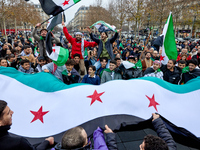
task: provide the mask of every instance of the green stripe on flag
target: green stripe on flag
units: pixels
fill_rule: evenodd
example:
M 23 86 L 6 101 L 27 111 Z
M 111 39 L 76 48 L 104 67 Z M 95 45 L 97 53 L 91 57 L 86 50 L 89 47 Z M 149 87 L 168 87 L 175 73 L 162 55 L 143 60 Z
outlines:
M 74 3 L 77 3 L 82 0 L 73 0 Z
M 60 50 L 59 55 L 57 61 L 55 61 L 51 60 L 58 66 L 63 66 L 67 61 L 69 57 L 69 53 L 68 49 L 66 49 L 62 47 L 60 47 Z
M 169 21 L 168 20 L 169 25 L 168 23 L 168 28 L 165 36 L 164 43 L 165 52 L 167 56 L 169 59 L 173 59 L 176 60 L 177 58 L 177 50 L 175 40 L 173 25 L 173 21 L 172 14 L 171 14 L 168 19 Z
M 22 83 L 39 91 L 48 92 L 54 92 L 62 90 L 76 87 L 86 85 L 92 86 L 94 85 L 85 84 L 81 83 L 69 85 L 64 84 L 64 83 L 53 75 L 49 73 L 44 73 L 44 72 L 33 74 L 28 74 L 17 71 L 15 68 L 9 67 L 0 67 L 0 75 L 4 75 L 13 78 L 18 81 Z M 154 77 L 141 77 L 143 78 L 131 79 L 132 80 L 145 80 L 151 82 L 153 82 L 161 87 L 173 92 L 177 93 L 182 94 L 188 93 L 200 89 L 200 77 L 198 77 L 187 82 L 187 84 L 181 85 L 175 85 L 162 80 Z M 52 85 L 51 87 L 49 86 L 40 86 L 43 85 Z M 112 81 L 110 82 L 114 82 L 116 81 Z M 123 82 L 127 82 L 129 81 L 125 81 Z

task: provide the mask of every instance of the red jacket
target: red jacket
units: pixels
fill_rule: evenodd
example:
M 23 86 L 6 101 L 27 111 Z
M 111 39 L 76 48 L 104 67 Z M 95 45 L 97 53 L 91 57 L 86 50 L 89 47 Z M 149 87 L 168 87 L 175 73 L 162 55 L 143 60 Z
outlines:
M 176 61 L 179 62 L 177 61 L 181 60 L 181 54 L 179 54 Z M 188 53 L 187 55 L 187 60 L 188 60 L 192 59 L 190 55 Z
M 81 48 L 81 42 L 77 43 L 77 42 L 76 38 L 73 38 L 68 32 L 67 28 L 65 27 L 64 26 L 63 31 L 67 40 L 71 43 L 72 47 L 72 59 L 75 53 L 76 54 L 80 54 L 80 59 L 84 59 L 82 55 Z M 84 41 L 84 48 L 89 47 L 94 47 L 98 45 L 96 42 L 92 42 Z

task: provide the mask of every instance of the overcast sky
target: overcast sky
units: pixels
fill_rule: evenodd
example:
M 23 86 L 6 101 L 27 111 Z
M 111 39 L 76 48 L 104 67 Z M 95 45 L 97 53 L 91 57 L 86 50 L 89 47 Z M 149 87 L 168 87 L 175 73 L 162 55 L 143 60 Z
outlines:
M 91 5 L 95 3 L 95 0 L 81 0 L 80 2 L 70 8 L 65 11 L 66 17 L 66 23 L 67 23 L 72 19 L 73 19 L 75 14 L 79 7 L 81 7 L 83 5 L 87 6 Z M 103 0 L 103 5 L 101 6 L 106 7 L 107 5 L 107 1 L 109 0 Z M 32 2 L 39 4 L 39 0 L 29 0 Z

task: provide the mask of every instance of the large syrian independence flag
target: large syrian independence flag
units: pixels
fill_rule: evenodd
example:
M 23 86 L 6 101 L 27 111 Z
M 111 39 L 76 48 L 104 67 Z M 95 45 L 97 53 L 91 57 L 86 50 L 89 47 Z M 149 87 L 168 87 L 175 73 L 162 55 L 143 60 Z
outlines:
M 49 20 L 47 26 L 47 30 L 53 30 L 53 28 L 57 25 L 62 23 L 62 19 L 65 23 L 65 20 L 66 22 L 65 15 L 64 13 L 59 13 L 58 15 L 54 17 L 52 16 L 49 17 L 52 19 Z M 64 17 L 63 19 L 61 18 Z
M 82 0 L 39 0 L 40 3 L 42 8 L 47 15 L 51 15 L 55 16 L 74 5 L 80 1 Z
M 172 59 L 176 60 L 178 55 L 177 54 L 177 50 L 175 40 L 174 30 L 173 26 L 173 22 L 172 13 L 170 12 L 169 16 L 163 30 L 163 32 L 161 36 L 159 36 L 157 41 L 160 41 L 160 39 L 163 39 L 162 46 L 162 55 L 160 56 L 160 60 L 162 63 L 163 64 L 167 64 L 169 59 Z
M 172 131 L 185 137 L 200 137 L 200 129 L 199 131 L 200 121 L 199 117 L 200 111 L 199 107 L 200 103 L 199 99 L 200 95 L 200 78 L 196 78 L 184 85 L 174 85 L 153 77 L 146 77 L 138 79 L 128 80 L 117 80 L 108 82 L 99 86 L 84 84 L 80 84 L 66 85 L 49 73 L 25 74 L 18 71 L 10 67 L 0 67 L 0 99 L 7 101 L 10 108 L 15 112 L 13 115 L 13 123 L 10 132 L 16 135 L 24 136 L 30 138 L 39 138 L 61 134 L 70 128 L 89 122 L 94 121 L 86 126 L 88 133 L 92 129 L 96 129 L 99 124 L 107 124 L 114 129 L 119 125 L 124 122 L 124 116 L 136 116 L 139 118 L 137 122 L 144 120 L 149 119 L 152 113 L 157 112 L 163 116 L 175 125 L 187 129 L 183 132 L 177 128 L 172 128 L 171 125 L 166 126 Z M 107 122 L 104 118 L 108 118 L 113 121 Z M 103 118 L 100 122 L 99 122 L 98 118 Z M 130 122 L 134 120 L 129 120 Z

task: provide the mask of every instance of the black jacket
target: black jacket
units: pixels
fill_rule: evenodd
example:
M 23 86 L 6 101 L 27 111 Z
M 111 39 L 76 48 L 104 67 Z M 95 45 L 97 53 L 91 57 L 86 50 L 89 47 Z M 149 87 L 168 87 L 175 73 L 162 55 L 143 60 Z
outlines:
M 49 143 L 47 140 L 46 140 L 35 148 L 24 138 L 22 137 L 14 137 L 9 135 L 8 131 L 10 128 L 10 126 L 1 126 L 0 129 L 0 149 L 3 150 L 44 150 L 48 147 Z
M 112 47 L 112 43 L 114 43 L 118 36 L 118 35 L 117 31 L 114 36 L 110 39 L 109 38 L 105 44 L 105 47 L 112 61 L 114 59 L 113 48 Z M 96 42 L 97 43 L 99 48 L 98 49 L 97 54 L 97 58 L 98 60 L 103 50 L 103 44 L 102 40 L 101 40 L 97 38 L 91 33 L 90 35 L 92 40 Z
M 68 85 L 75 83 L 79 83 L 80 79 L 80 76 L 77 71 L 73 68 L 71 72 L 71 76 L 69 76 L 62 74 L 63 82 Z
M 183 73 L 182 76 L 182 82 L 187 83 L 188 81 L 197 77 L 200 76 L 200 69 L 195 69 L 191 72 Z
M 174 140 L 173 139 L 173 138 L 163 122 L 161 118 L 157 118 L 159 119 L 155 119 L 152 123 L 156 131 L 156 132 L 160 138 L 161 138 L 167 143 L 169 150 L 176 150 L 176 144 Z
M 180 78 L 182 71 L 179 67 L 175 66 L 174 70 L 172 73 L 168 68 L 167 70 L 167 65 L 162 65 L 161 68 L 160 68 L 163 73 L 163 78 L 164 80 L 173 84 L 178 84 L 178 83 L 180 80 Z
M 119 67 L 119 69 L 122 75 L 122 78 L 126 80 L 134 78 L 138 78 L 144 76 L 142 74 L 142 70 L 141 70 L 137 68 L 132 68 L 126 69 L 123 65 L 122 63 Z

